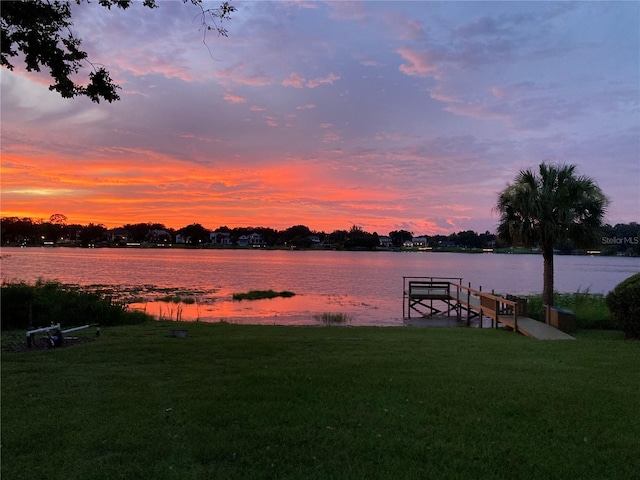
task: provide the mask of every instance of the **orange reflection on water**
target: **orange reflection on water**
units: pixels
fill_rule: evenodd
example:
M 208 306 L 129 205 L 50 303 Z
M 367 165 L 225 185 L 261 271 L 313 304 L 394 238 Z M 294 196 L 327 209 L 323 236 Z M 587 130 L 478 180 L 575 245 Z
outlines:
M 169 303 L 156 301 L 131 304 L 129 308 L 144 311 L 160 320 L 217 322 L 224 321 L 231 323 L 277 325 L 322 325 L 321 315 L 326 314 L 341 314 L 347 317 L 345 324 L 358 323 L 397 326 L 398 322 L 388 318 L 388 315 L 376 315 L 376 307 L 359 302 L 347 295 L 297 295 L 289 298 L 278 297 L 271 299 L 237 301 L 230 299 L 219 299 L 212 303 L 200 304 Z

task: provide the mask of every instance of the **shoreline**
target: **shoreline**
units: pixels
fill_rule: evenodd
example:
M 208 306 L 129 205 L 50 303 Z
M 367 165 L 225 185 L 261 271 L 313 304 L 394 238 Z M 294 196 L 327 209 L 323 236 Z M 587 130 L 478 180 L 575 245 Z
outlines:
M 310 248 L 279 246 L 262 246 L 258 247 L 244 246 L 235 246 L 203 245 L 195 246 L 183 244 L 149 244 L 121 245 L 97 245 L 88 247 L 80 245 L 61 243 L 63 244 L 39 245 L 31 245 L 7 244 L 0 246 L 0 253 L 4 248 L 15 249 L 72 249 L 91 250 L 100 249 L 133 250 L 139 249 L 146 250 L 188 250 L 241 251 L 269 251 L 316 252 L 320 251 L 327 252 L 382 252 L 427 254 L 432 253 L 445 253 L 513 255 L 542 255 L 541 250 L 525 248 L 483 248 L 449 247 L 405 248 L 389 248 L 379 247 L 371 249 L 355 248 L 339 248 L 328 246 L 321 246 Z M 595 256 L 610 257 L 640 257 L 635 252 L 610 252 L 594 249 L 592 250 L 574 250 L 570 252 L 557 251 L 553 254 L 560 256 L 582 256 L 591 257 Z

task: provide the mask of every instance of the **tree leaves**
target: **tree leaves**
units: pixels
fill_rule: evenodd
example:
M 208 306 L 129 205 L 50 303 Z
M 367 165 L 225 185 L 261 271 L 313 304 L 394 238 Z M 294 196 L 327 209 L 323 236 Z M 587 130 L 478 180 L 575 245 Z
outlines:
M 576 176 L 574 165 L 558 165 L 541 163 L 538 174 L 532 170 L 522 170 L 516 177 L 514 183 L 507 186 L 499 195 L 496 209 L 501 215 L 498 233 L 501 238 L 509 243 L 530 246 L 536 245 L 553 247 L 562 242 L 569 240 L 580 246 L 588 244 L 597 234 L 605 213 L 608 200 L 594 181 L 587 176 Z
M 87 53 L 81 50 L 81 39 L 75 37 L 71 31 L 73 24 L 71 16 L 70 0 L 58 0 L 51 2 L 46 0 L 3 2 L 0 12 L 0 65 L 11 70 L 15 69 L 13 59 L 22 55 L 27 71 L 41 71 L 42 66 L 48 69 L 53 82 L 49 89 L 57 92 L 64 98 L 72 98 L 78 96 L 86 96 L 98 104 L 102 99 L 111 102 L 121 99 L 117 93 L 118 86 L 113 82 L 106 68 L 96 68 L 87 58 Z M 237 9 L 225 1 L 219 8 L 203 9 L 202 0 L 183 0 L 183 3 L 190 3 L 199 7 L 201 11 L 202 25 L 207 30 L 216 30 L 220 36 L 228 36 L 227 30 L 218 25 L 218 21 L 230 19 L 230 14 Z M 114 6 L 126 10 L 131 4 L 131 0 L 99 0 L 98 4 L 108 9 Z M 71 77 L 87 66 L 91 68 L 86 85 L 74 82 Z M 143 6 L 150 8 L 157 8 L 156 0 L 143 0 Z M 83 0 L 75 0 L 76 4 L 82 4 Z

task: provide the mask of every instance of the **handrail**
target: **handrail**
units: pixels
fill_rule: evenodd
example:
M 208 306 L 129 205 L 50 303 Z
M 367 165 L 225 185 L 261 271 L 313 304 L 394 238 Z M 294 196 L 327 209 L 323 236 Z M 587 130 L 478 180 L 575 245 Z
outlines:
M 421 276 L 403 276 L 403 292 L 407 295 L 407 280 L 411 281 L 412 280 L 435 281 L 447 281 L 452 285 L 461 285 L 462 277 L 449 277 L 427 276 L 429 277 Z M 457 284 L 449 281 L 452 280 L 457 280 L 460 282 Z
M 447 281 L 451 285 L 458 285 L 449 281 L 453 280 L 457 280 L 461 285 L 462 277 L 455 277 L 421 276 L 403 276 L 403 318 L 406 316 L 407 312 L 405 308 L 405 299 L 410 299 L 411 298 L 407 281 L 415 280 L 432 281 Z M 409 307 L 409 315 L 410 311 L 411 307 Z
M 496 329 L 500 320 L 501 306 L 507 307 L 511 309 L 513 318 L 514 331 L 518 332 L 518 302 L 487 292 L 462 285 L 462 277 L 410 276 L 403 276 L 403 294 L 405 298 L 411 299 L 411 292 L 407 290 L 407 280 L 415 280 L 448 282 L 449 286 L 449 296 L 459 304 L 466 305 L 467 311 L 476 310 L 480 313 L 480 324 L 482 324 L 482 316 L 485 315 L 495 321 Z M 478 298 L 480 302 L 478 306 L 470 304 L 472 295 Z M 487 300 L 493 304 L 493 308 L 482 301 Z M 405 303 L 403 300 L 403 318 L 405 314 Z M 455 294 L 450 290 L 453 286 L 456 290 Z M 460 294 L 466 292 L 466 300 Z M 459 283 L 450 282 L 456 279 Z M 506 315 L 503 315 L 503 320 L 505 320 Z
M 495 321 L 496 329 L 500 319 L 500 304 L 507 306 L 512 308 L 513 316 L 514 331 L 518 332 L 518 325 L 517 302 L 505 298 L 494 294 L 484 292 L 481 290 L 477 290 L 470 287 L 465 287 L 464 285 L 452 284 L 452 286 L 456 287 L 458 291 L 462 290 L 467 292 L 467 298 L 466 305 L 471 308 L 470 297 L 471 294 L 475 295 L 480 299 L 480 304 L 478 311 L 482 314 L 490 313 L 487 310 L 483 309 L 482 300 L 483 298 L 495 302 L 493 310 L 493 316 L 489 314 L 487 316 Z M 457 301 L 460 302 L 458 295 Z
M 450 277 L 428 276 L 403 276 L 403 279 L 416 279 L 443 280 L 459 280 L 460 282 L 464 279 L 461 277 Z
M 480 296 L 497 300 L 505 304 L 512 306 L 516 306 L 517 302 L 507 299 L 498 295 L 493 294 L 485 292 L 481 290 L 477 290 L 469 287 L 465 287 L 464 285 L 452 284 L 454 286 L 460 289 L 465 290 L 473 294 Z

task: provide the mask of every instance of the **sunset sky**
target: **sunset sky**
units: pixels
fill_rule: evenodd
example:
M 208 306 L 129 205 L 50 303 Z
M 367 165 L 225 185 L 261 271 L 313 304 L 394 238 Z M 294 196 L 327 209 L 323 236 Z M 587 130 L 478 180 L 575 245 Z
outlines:
M 95 104 L 84 98 L 66 100 L 48 91 L 49 77 L 1 69 L 1 188 L 1 215 L 48 219 L 54 213 L 66 214 L 69 223 L 104 223 L 108 228 L 136 222 L 159 222 L 176 229 L 195 222 L 213 230 L 219 226 L 261 226 L 282 229 L 299 224 L 328 232 L 356 225 L 381 235 L 400 228 L 419 234 L 446 234 L 463 230 L 494 231 L 498 218 L 493 210 L 498 192 L 522 170 L 546 161 L 577 164 L 579 173 L 593 177 L 612 201 L 605 221 L 612 224 L 640 221 L 640 2 L 274 2 L 232 2 L 238 9 L 227 24 L 229 38 L 209 34 L 204 45 L 196 7 L 177 1 L 161 1 L 154 11 L 138 4 L 125 11 L 103 9 L 95 2 L 74 7 L 74 29 L 93 63 L 104 65 L 121 88 L 119 102 Z

